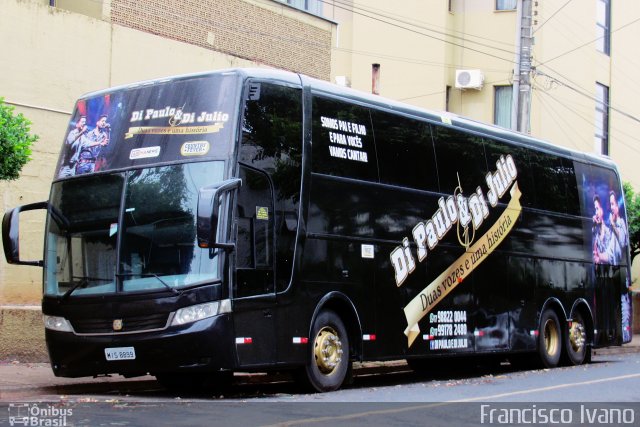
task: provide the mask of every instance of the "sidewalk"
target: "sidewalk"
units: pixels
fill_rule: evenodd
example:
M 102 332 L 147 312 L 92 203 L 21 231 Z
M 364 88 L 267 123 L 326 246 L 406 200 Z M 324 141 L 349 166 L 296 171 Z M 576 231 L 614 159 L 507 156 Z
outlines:
M 0 401 L 7 401 L 18 398 L 22 395 L 27 395 L 39 390 L 53 394 L 57 393 L 56 388 L 73 385 L 84 385 L 89 387 L 96 384 L 101 384 L 105 382 L 145 382 L 153 381 L 155 377 L 149 376 L 139 377 L 127 379 L 118 375 L 94 378 L 90 377 L 76 378 L 65 378 L 55 377 L 48 363 L 23 363 L 15 361 L 0 361 Z M 632 342 L 620 347 L 613 347 L 594 350 L 594 356 L 604 356 L 640 352 L 640 334 L 634 336 Z M 356 376 L 358 372 L 365 373 L 378 370 L 386 366 L 390 368 L 397 367 L 399 363 L 404 365 L 404 362 L 394 361 L 390 362 L 378 362 L 358 364 L 355 370 Z

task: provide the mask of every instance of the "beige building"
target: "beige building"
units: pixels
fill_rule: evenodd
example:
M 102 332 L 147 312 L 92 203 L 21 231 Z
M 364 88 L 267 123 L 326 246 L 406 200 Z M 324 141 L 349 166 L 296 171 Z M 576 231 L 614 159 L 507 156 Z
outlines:
M 6 41 L 0 60 L 0 96 L 33 121 L 33 131 L 40 136 L 31 161 L 16 182 L 0 183 L 0 203 L 4 209 L 46 199 L 58 154 L 75 98 L 86 92 L 133 81 L 197 71 L 240 66 L 261 66 L 283 68 L 366 91 L 372 91 L 372 64 L 380 64 L 378 89 L 381 95 L 430 109 L 441 110 L 508 127 L 513 123 L 511 109 L 519 23 L 518 0 L 406 0 L 400 3 L 378 0 L 204 0 L 197 2 L 159 2 L 152 0 L 4 0 L 0 20 L 0 37 Z M 623 178 L 640 191 L 640 169 L 634 167 L 639 154 L 637 131 L 640 126 L 639 82 L 635 77 L 640 64 L 634 43 L 640 38 L 640 2 L 601 0 L 531 0 L 532 61 L 530 103 L 530 134 L 579 151 L 607 153 L 619 164 Z M 38 268 L 8 266 L 2 258 L 0 265 L 0 305 L 37 305 L 40 301 L 42 273 Z M 27 214 L 22 226 L 22 257 L 36 259 L 42 257 L 43 219 L 41 213 Z
M 431 109 L 446 110 L 481 121 L 510 127 L 513 121 L 510 115 L 517 47 L 518 7 L 524 0 L 451 0 L 433 1 L 407 0 L 399 4 L 382 0 L 351 1 L 337 0 L 325 2 L 323 14 L 338 23 L 338 35 L 332 58 L 333 77 L 361 90 L 371 91 L 371 64 L 380 63 L 381 95 Z M 634 166 L 639 154 L 637 132 L 640 122 L 640 106 L 637 102 L 640 84 L 634 76 L 640 66 L 635 42 L 640 38 L 640 4 L 607 0 L 539 0 L 531 2 L 531 59 L 530 132 L 533 136 L 580 151 L 608 154 L 619 164 L 623 178 L 640 191 L 640 173 Z M 468 84 L 455 80 L 462 70 L 471 71 Z
M 5 41 L 0 59 L 0 98 L 33 121 L 32 131 L 41 137 L 33 148 L 32 160 L 23 169 L 20 180 L 0 183 L 0 206 L 3 210 L 47 199 L 57 160 L 75 100 L 84 93 L 126 83 L 172 75 L 233 67 L 275 67 L 288 69 L 328 80 L 331 72 L 331 46 L 335 44 L 336 22 L 278 1 L 268 0 L 204 0 L 197 2 L 158 2 L 151 0 L 4 0 L 0 17 L 0 38 Z M 15 357 L 21 360 L 47 361 L 39 306 L 42 290 L 42 268 L 7 265 L 1 256 L 0 267 L 0 360 Z M 44 223 L 42 210 L 21 215 L 20 234 L 22 259 L 42 259 Z

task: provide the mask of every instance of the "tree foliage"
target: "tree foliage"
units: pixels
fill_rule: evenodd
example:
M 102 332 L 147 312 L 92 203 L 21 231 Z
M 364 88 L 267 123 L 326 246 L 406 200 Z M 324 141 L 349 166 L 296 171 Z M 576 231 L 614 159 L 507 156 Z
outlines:
M 30 128 L 31 122 L 20 113 L 14 116 L 14 108 L 4 103 L 4 99 L 0 97 L 0 180 L 14 180 L 18 178 L 23 167 L 30 159 L 32 144 L 38 140 L 38 136 L 30 134 Z
M 631 259 L 633 260 L 636 255 L 640 254 L 640 193 L 635 193 L 631 184 L 624 181 L 623 186 L 624 194 L 630 244 Z

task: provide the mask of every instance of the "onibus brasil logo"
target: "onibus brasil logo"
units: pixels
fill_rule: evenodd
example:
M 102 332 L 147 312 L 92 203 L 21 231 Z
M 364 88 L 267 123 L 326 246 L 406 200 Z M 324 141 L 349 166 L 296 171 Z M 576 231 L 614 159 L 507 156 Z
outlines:
M 17 403 L 8 405 L 9 419 L 9 426 L 40 426 L 61 427 L 69 425 L 70 419 L 73 414 L 73 408 L 63 408 L 48 404 L 44 407 L 37 403 Z
M 404 332 L 410 347 L 420 332 L 418 322 L 440 302 L 495 250 L 512 229 L 522 210 L 520 202 L 521 193 L 517 185 L 517 168 L 511 155 L 501 156 L 496 163 L 496 171 L 487 173 L 485 179 L 488 189 L 485 195 L 480 185 L 466 198 L 459 184 L 452 195 L 438 199 L 438 208 L 431 218 L 414 225 L 411 236 L 417 248 L 417 262 L 425 262 L 429 252 L 434 250 L 455 224 L 459 242 L 465 249 L 465 253 L 455 261 L 417 295 L 404 309 L 408 325 Z M 394 269 L 396 284 L 399 288 L 416 268 L 416 259 L 412 251 L 409 238 L 405 237 L 402 244 L 394 249 L 390 254 L 390 259 Z M 511 196 L 509 203 L 501 215 L 474 244 L 476 234 L 490 213 L 490 208 L 495 208 L 508 190 Z

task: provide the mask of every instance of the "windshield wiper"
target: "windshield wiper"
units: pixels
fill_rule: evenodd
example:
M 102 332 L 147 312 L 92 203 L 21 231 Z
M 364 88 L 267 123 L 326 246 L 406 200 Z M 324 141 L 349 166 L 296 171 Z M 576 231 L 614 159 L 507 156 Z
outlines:
M 87 277 L 82 277 L 82 278 L 63 294 L 62 299 L 65 300 L 76 290 L 80 288 L 84 288 L 88 285 L 90 280 L 93 281 L 103 281 L 107 282 L 111 281 L 110 279 L 106 279 Z
M 68 290 L 63 294 L 62 299 L 65 300 L 77 289 L 86 287 L 88 285 L 89 281 L 85 279 L 81 279 L 83 280 L 80 280 L 75 284 Z
M 167 283 L 157 275 L 154 273 L 147 273 L 143 274 L 133 273 L 123 273 L 121 274 L 116 274 L 116 277 L 128 277 L 132 276 L 147 277 L 153 277 L 157 279 L 161 284 L 174 293 L 174 295 L 181 295 L 182 293 L 178 291 L 173 287 Z

